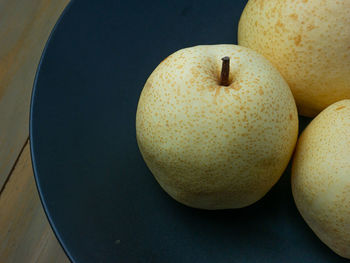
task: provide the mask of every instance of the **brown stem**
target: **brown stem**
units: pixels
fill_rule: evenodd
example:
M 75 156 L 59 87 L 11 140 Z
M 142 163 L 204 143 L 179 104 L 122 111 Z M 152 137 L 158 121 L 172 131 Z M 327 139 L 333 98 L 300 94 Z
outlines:
M 230 58 L 227 56 L 226 56 L 222 58 L 222 67 L 221 74 L 220 85 L 225 86 L 229 86 L 230 83 L 229 82 L 230 63 Z

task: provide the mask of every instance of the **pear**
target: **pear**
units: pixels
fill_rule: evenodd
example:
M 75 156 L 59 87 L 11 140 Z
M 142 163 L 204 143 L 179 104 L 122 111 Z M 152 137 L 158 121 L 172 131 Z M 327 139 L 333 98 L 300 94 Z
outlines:
M 304 219 L 318 237 L 335 252 L 341 256 L 350 259 L 350 100 L 342 100 L 330 106 L 320 113 L 309 125 L 302 134 L 298 142 L 295 152 L 292 168 L 292 190 L 296 205 Z
M 333 103 L 343 99 L 350 99 L 350 0 L 250 0 L 247 4 L 240 19 L 238 33 L 238 44 L 254 49 L 271 61 L 287 81 L 293 93 L 300 114 L 305 116 L 314 117 L 321 111 Z
M 281 176 L 291 156 L 296 142 L 298 129 L 298 118 L 295 102 L 287 84 L 278 71 L 262 56 L 250 49 L 234 45 L 208 45 L 182 49 L 169 56 L 155 69 L 146 82 L 139 100 L 136 118 L 136 132 L 139 149 L 148 167 L 163 189 L 176 200 L 190 207 L 206 209 L 221 209 L 238 208 L 250 205 L 263 197 Z

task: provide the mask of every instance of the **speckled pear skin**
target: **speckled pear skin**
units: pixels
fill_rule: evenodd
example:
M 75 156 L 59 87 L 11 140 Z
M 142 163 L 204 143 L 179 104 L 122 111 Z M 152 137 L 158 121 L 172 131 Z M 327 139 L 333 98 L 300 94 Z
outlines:
M 331 105 L 319 114 L 309 125 L 302 134 L 298 142 L 293 160 L 292 173 L 292 190 L 296 205 L 301 214 L 307 223 L 319 238 L 336 253 L 343 257 L 350 259 L 350 100 L 344 100 Z
M 328 106 L 337 101 L 350 98 L 350 0 L 249 0 L 243 12 L 239 23 L 238 36 L 238 44 L 251 48 L 268 58 L 284 77 L 291 89 L 295 98 L 299 113 L 305 116 L 313 117 Z
M 298 129 L 298 117 L 295 103 L 288 85 L 275 68 L 263 57 L 252 50 L 234 45 L 214 45 L 210 46 L 198 46 L 180 50 L 166 58 L 154 71 L 146 82 L 139 100 L 136 119 L 136 129 L 139 148 L 147 165 L 163 189 L 176 200 L 188 206 L 205 209 L 221 209 L 238 208 L 250 205 L 263 197 L 281 176 L 290 158 L 296 142 Z M 220 86 L 221 60 L 225 56 L 230 56 L 230 86 Z

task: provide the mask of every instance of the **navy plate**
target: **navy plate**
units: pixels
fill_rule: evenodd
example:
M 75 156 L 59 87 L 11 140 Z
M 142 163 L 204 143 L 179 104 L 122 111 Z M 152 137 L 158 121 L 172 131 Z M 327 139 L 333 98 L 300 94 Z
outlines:
M 331 251 L 312 233 L 299 214 L 293 202 L 290 186 L 290 166 L 275 187 L 261 200 L 248 208 L 222 211 L 204 211 L 186 207 L 173 200 L 160 188 L 147 168 L 139 152 L 135 136 L 135 116 L 138 99 L 146 79 L 157 65 L 168 55 L 181 48 L 202 44 L 235 43 L 239 18 L 246 1 L 221 0 L 213 1 L 186 0 L 168 1 L 164 0 L 136 1 L 99 0 L 95 1 L 75 1 L 67 8 L 50 38 L 41 61 L 34 87 L 31 108 L 31 148 L 35 175 L 42 202 L 50 222 L 60 242 L 73 262 L 167 262 L 215 263 L 226 262 L 345 262 Z

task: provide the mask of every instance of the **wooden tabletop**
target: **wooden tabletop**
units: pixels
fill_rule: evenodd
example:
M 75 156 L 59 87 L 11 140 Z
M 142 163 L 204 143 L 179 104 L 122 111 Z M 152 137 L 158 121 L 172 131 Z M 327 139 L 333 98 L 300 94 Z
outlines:
M 29 110 L 31 93 L 36 70 L 43 48 L 53 27 L 69 0 L 0 0 L 0 263 L 6 263 L 13 262 L 17 263 L 46 262 L 69 262 L 66 256 L 57 241 L 49 225 L 40 202 L 34 179 L 31 163 L 28 136 L 29 138 Z

